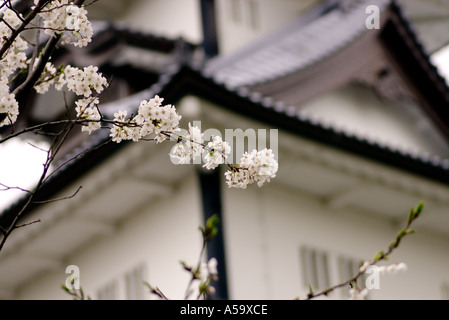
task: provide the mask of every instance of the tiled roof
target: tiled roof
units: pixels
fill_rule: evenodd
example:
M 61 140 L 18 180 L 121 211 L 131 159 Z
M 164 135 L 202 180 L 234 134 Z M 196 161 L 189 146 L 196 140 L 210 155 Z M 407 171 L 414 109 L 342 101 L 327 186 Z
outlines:
M 182 38 L 169 38 L 162 35 L 158 35 L 136 29 L 129 28 L 128 26 L 115 22 L 97 21 L 93 21 L 92 25 L 94 32 L 94 36 L 91 44 L 89 44 L 88 49 L 92 51 L 96 49 L 97 43 L 101 43 L 101 41 L 112 41 L 126 43 L 129 45 L 166 53 L 173 52 L 179 46 L 179 42 L 182 41 L 188 48 L 193 49 L 199 45 L 184 41 Z
M 221 56 L 209 61 L 205 67 L 205 73 L 209 75 L 231 87 L 252 86 L 297 72 L 323 59 L 344 47 L 366 31 L 365 21 L 367 16 L 365 11 L 367 6 L 373 3 L 368 0 L 354 0 L 349 7 L 327 11 L 322 16 L 308 24 L 302 25 L 303 17 L 297 19 L 294 23 L 244 50 L 229 56 Z M 391 1 L 385 0 L 380 0 L 375 3 L 381 10 Z

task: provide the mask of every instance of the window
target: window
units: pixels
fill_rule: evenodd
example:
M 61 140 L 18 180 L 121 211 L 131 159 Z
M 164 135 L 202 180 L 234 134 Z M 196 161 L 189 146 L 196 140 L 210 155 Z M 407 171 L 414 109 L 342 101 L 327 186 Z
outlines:
M 118 277 L 113 280 L 109 281 L 106 285 L 102 286 L 97 292 L 97 296 L 99 300 L 116 300 L 120 299 L 135 300 L 141 300 L 145 299 L 145 292 L 146 288 L 144 284 L 145 279 L 146 271 L 144 264 L 140 264 L 125 273 L 123 276 Z
M 311 286 L 314 291 L 319 290 L 323 290 L 329 287 L 330 282 L 329 277 L 328 256 L 326 252 L 303 246 L 300 251 L 301 261 L 302 262 L 304 286 L 307 288 Z
M 253 30 L 258 30 L 260 21 L 259 20 L 259 3 L 255 0 L 248 0 L 248 4 L 250 16 L 250 24 Z
M 309 284 L 315 293 L 326 289 L 332 286 L 345 282 L 350 279 L 358 273 L 360 265 L 360 261 L 356 259 L 342 255 L 334 255 L 325 250 L 306 246 L 300 247 L 300 256 L 303 275 L 303 286 L 309 291 Z M 348 285 L 334 291 L 329 294 L 330 297 L 341 299 L 348 299 L 350 286 Z M 362 289 L 366 288 L 366 280 L 370 274 L 363 274 L 357 281 L 358 288 Z M 447 295 L 449 300 L 449 285 Z M 367 298 L 369 298 L 369 292 Z
M 136 267 L 125 275 L 125 277 L 126 299 L 131 300 L 144 300 L 144 269 L 143 265 L 141 265 Z
M 117 281 L 111 281 L 111 282 L 105 285 L 99 289 L 97 295 L 99 300 L 117 300 L 118 298 L 118 285 Z
M 259 29 L 260 25 L 260 21 L 259 4 L 258 0 L 229 0 L 230 6 L 230 20 L 236 24 L 248 27 L 254 30 Z

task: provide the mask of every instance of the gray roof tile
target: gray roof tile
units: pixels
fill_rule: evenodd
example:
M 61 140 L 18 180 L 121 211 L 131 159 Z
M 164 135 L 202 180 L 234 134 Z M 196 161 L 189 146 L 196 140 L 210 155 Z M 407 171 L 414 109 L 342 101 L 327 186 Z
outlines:
M 276 79 L 298 71 L 323 59 L 353 41 L 366 30 L 365 22 L 366 18 L 365 8 L 373 1 L 359 0 L 354 3 L 350 10 L 333 10 L 306 25 L 302 25 L 301 17 L 291 25 L 269 37 L 263 39 L 244 50 L 232 55 L 218 57 L 208 61 L 205 67 L 205 72 L 233 87 L 246 86 L 251 86 Z M 386 0 L 380 0 L 376 4 L 383 9 L 390 1 Z

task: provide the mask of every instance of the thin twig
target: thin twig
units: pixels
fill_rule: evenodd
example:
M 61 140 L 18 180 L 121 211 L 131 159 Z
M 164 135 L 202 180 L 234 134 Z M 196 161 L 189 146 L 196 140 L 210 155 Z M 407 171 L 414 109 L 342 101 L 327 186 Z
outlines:
M 31 193 L 31 191 L 20 187 L 11 187 L 6 185 L 2 183 L 0 183 L 0 186 L 4 188 L 2 189 L 0 189 L 0 191 L 17 190 L 19 190 L 27 193 Z
M 42 221 L 40 219 L 27 223 L 19 225 L 16 225 L 15 228 L 16 229 L 31 225 L 36 223 L 40 223 Z
M 40 201 L 33 201 L 33 204 L 45 204 L 49 203 L 54 202 L 65 200 L 73 198 L 77 195 L 82 188 L 82 186 L 79 186 L 75 192 L 72 195 L 59 198 L 46 200 Z

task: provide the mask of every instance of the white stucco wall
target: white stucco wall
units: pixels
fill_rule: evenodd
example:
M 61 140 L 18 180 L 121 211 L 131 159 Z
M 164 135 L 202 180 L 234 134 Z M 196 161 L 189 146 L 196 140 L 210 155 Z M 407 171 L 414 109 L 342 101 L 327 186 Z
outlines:
M 165 198 L 150 203 L 118 225 L 114 234 L 98 239 L 77 252 L 73 252 L 68 260 L 63 262 L 67 265 L 76 265 L 80 268 L 81 288 L 94 299 L 98 299 L 97 290 L 116 280 L 119 287 L 119 299 L 126 299 L 124 279 L 126 273 L 139 266 L 143 266 L 145 279 L 153 285 L 159 287 L 168 297 L 181 300 L 190 277 L 181 267 L 180 260 L 193 264 L 197 263 L 201 246 L 201 237 L 198 227 L 202 222 L 199 194 L 195 175 L 190 175 L 169 198 Z M 61 287 L 68 275 L 63 267 L 55 271 L 37 279 L 31 283 L 18 295 L 17 299 L 70 299 L 69 295 L 64 292 Z
M 139 30 L 152 32 L 157 35 L 173 38 L 182 37 L 186 40 L 195 43 L 200 43 L 202 40 L 201 18 L 200 5 L 199 1 L 195 0 L 140 0 L 135 3 L 121 20 L 126 24 Z
M 233 299 L 292 299 L 296 297 L 305 298 L 307 294 L 300 256 L 300 249 L 303 245 L 327 252 L 329 260 L 331 285 L 342 282 L 337 276 L 336 262 L 339 255 L 358 260 L 371 259 L 377 251 L 386 249 L 395 236 L 400 226 L 392 225 L 391 221 L 365 212 L 352 209 L 330 209 L 324 202 L 293 189 L 280 186 L 274 182 L 259 189 L 255 186 L 244 191 L 227 189 L 224 194 L 225 212 L 224 219 L 226 236 L 228 241 L 226 249 L 228 264 L 230 294 Z M 408 271 L 400 274 L 382 276 L 380 280 L 380 290 L 370 290 L 370 299 L 441 299 L 441 285 L 449 280 L 447 272 L 449 243 L 446 238 L 431 234 L 417 228 L 418 232 L 404 239 L 397 251 L 392 254 L 390 263 L 405 262 L 408 266 Z M 333 294 L 332 298 L 342 299 L 341 294 Z M 404 222 L 407 215 L 408 208 L 404 208 Z

